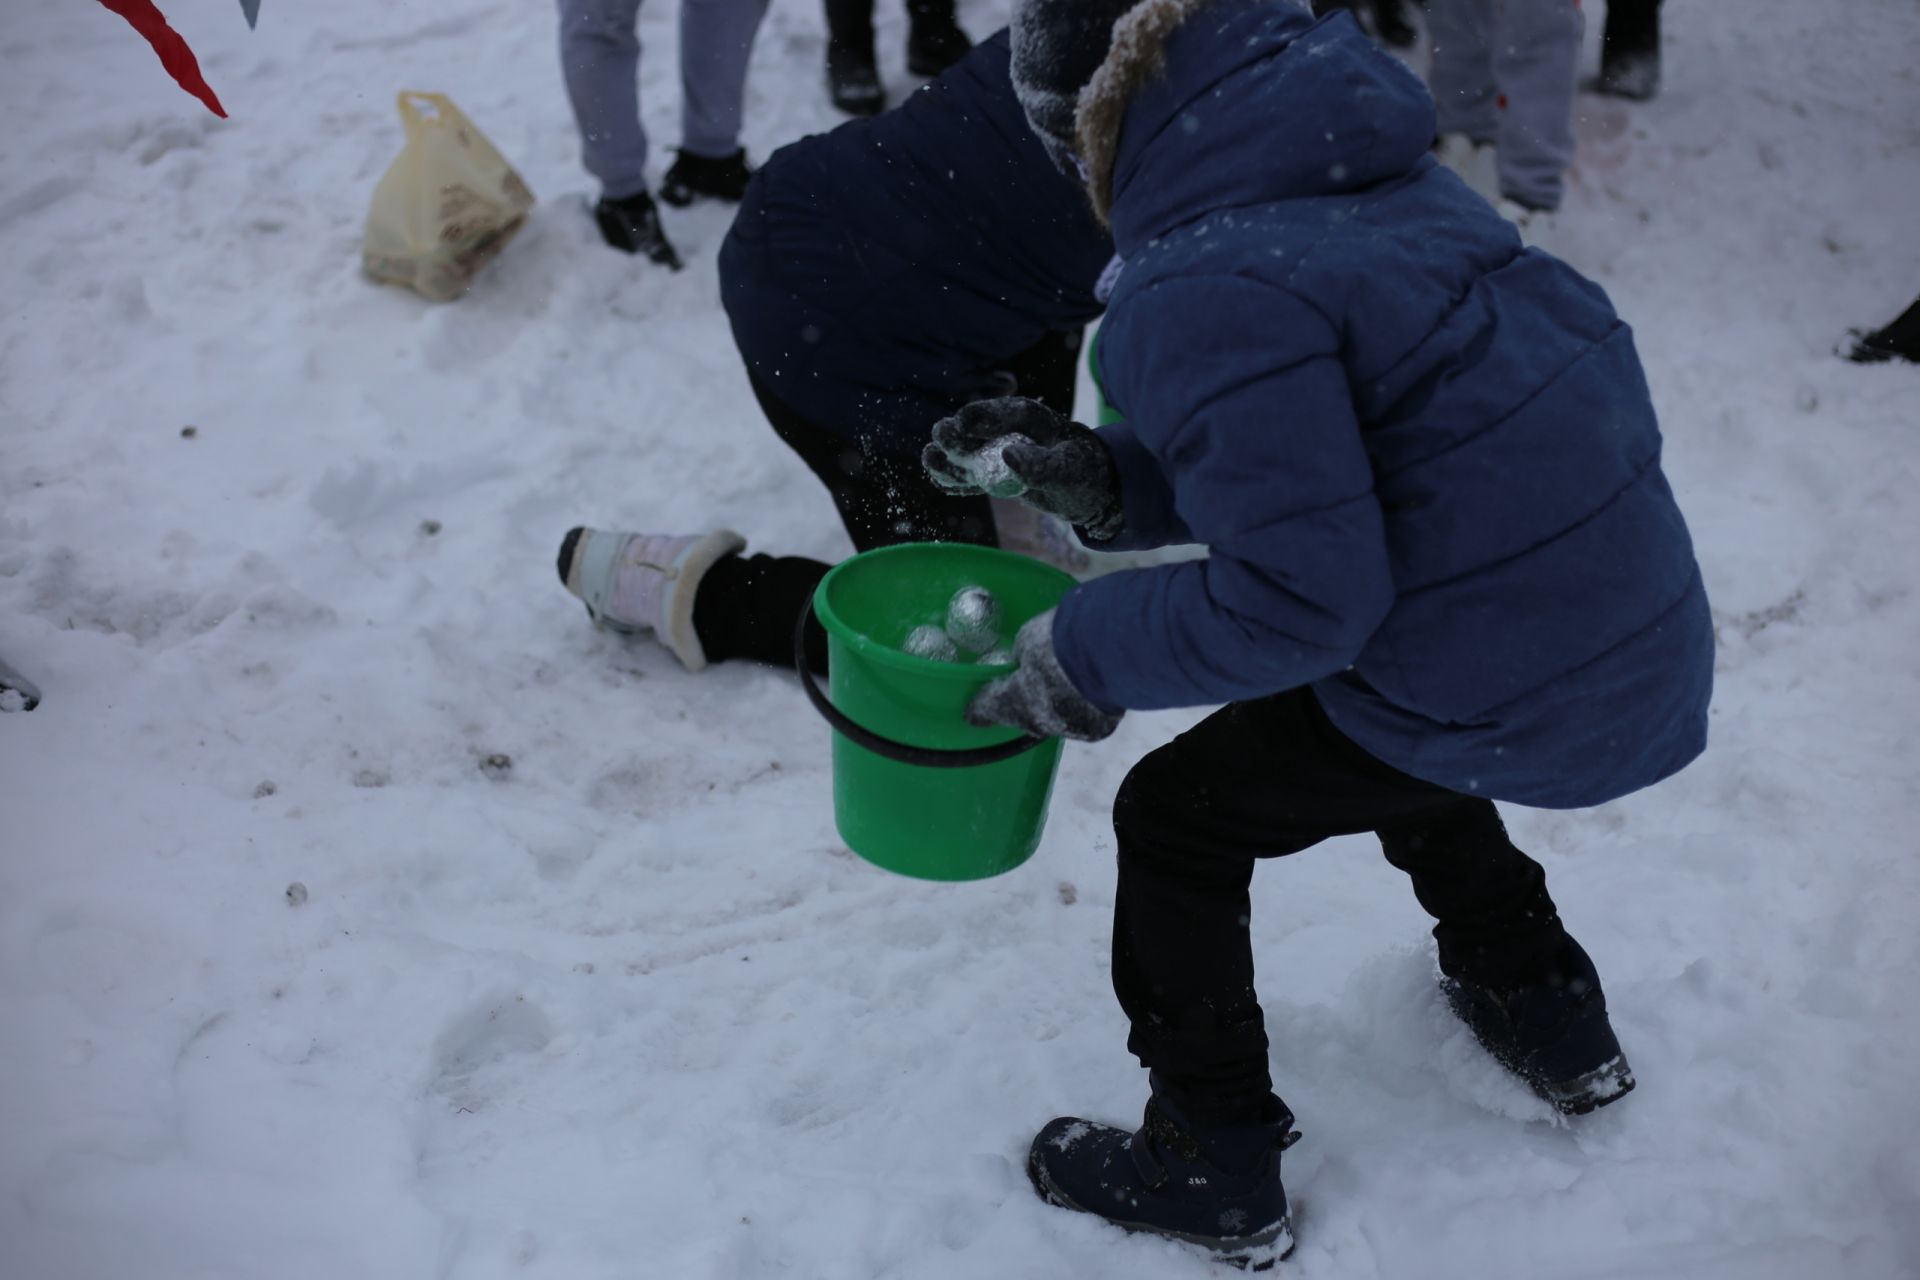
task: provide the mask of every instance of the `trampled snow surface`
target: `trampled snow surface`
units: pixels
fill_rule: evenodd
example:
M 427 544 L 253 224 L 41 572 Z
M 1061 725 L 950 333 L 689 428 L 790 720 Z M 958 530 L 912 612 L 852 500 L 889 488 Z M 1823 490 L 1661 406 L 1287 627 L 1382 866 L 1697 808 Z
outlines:
M 825 495 L 763 425 L 730 346 L 712 278 L 724 210 L 667 214 L 690 269 L 676 277 L 598 246 L 555 62 L 550 5 L 269 3 L 254 34 L 226 4 L 168 5 L 234 117 L 221 124 L 168 84 L 130 30 L 95 4 L 10 4 L 0 54 L 0 651 L 46 691 L 39 711 L 0 715 L 0 1275 L 9 1280 L 1206 1277 L 1211 1263 L 1038 1203 L 1019 1170 L 1028 1136 L 1058 1112 L 1132 1121 L 1145 1094 L 1106 981 L 1112 795 L 1129 762 L 1203 713 L 1132 715 L 1108 743 L 1068 749 L 1045 843 L 1025 869 L 988 883 L 944 887 L 890 877 L 847 854 L 832 828 L 823 729 L 788 676 L 736 665 L 688 677 L 655 645 L 595 632 L 553 578 L 556 539 L 576 521 L 687 531 L 730 523 L 764 548 L 836 559 L 847 549 Z M 1590 813 L 1507 812 L 1602 971 L 1641 1088 L 1612 1110 L 1563 1126 L 1481 1054 L 1438 1002 L 1423 915 L 1369 840 L 1344 840 L 1260 870 L 1253 924 L 1277 1081 L 1307 1136 L 1287 1157 L 1303 1277 L 1910 1277 L 1920 1273 L 1919 696 L 1920 371 L 1847 366 L 1829 352 L 1846 325 L 1884 323 L 1920 292 L 1920 14 L 1905 0 L 1670 5 L 1667 89 L 1645 107 L 1583 99 L 1583 159 L 1561 240 L 1636 325 L 1721 627 L 1712 750 L 1668 785 Z M 440 308 L 360 278 L 357 239 L 372 186 L 401 141 L 391 99 L 403 87 L 450 92 L 542 195 L 530 226 L 464 301 Z M 820 91 L 818 9 L 797 3 L 772 15 L 756 55 L 752 153 L 834 121 Z M 647 114 L 658 142 L 676 138 L 671 6 L 648 6 Z M 888 0 L 881 43 L 898 92 L 902 15 Z M 979 2 L 963 15 L 980 32 L 1005 11 Z

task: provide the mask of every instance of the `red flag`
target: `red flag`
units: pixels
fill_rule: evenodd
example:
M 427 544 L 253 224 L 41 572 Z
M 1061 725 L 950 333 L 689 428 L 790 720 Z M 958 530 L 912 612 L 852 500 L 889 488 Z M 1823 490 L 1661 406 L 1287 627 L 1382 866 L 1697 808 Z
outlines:
M 171 28 L 152 0 L 99 0 L 105 7 L 124 18 L 156 51 L 165 69 L 182 88 L 199 99 L 217 116 L 226 118 L 227 114 L 214 93 L 201 76 L 196 58 L 186 41 Z

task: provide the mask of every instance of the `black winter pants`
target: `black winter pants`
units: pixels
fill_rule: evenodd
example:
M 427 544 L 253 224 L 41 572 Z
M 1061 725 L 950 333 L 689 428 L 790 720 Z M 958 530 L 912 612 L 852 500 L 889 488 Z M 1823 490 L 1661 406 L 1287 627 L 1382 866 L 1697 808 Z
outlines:
M 1603 34 L 1602 61 L 1622 55 L 1647 54 L 1658 55 L 1661 51 L 1659 7 L 1662 0 L 1608 0 Z
M 874 58 L 873 0 L 825 0 L 825 12 L 831 44 L 865 56 L 869 62 Z M 931 19 L 937 22 L 952 22 L 955 14 L 955 0 L 908 0 L 907 7 L 911 22 L 916 26 Z
M 996 545 L 997 535 L 988 498 L 953 496 L 932 483 L 918 459 L 932 422 L 911 439 L 859 441 L 795 413 L 749 372 L 752 387 L 774 431 L 827 487 L 856 551 L 914 541 L 938 541 Z M 789 668 L 793 666 L 793 627 L 803 606 L 831 565 L 804 557 L 728 556 L 710 568 L 695 598 L 694 626 L 708 661 L 745 660 Z M 1071 415 L 1080 335 L 1055 333 L 1007 363 L 1020 394 L 1041 400 L 1061 414 Z M 818 675 L 826 672 L 825 631 L 812 623 L 807 638 L 807 666 Z
M 1112 955 L 1114 989 L 1131 1023 L 1129 1048 L 1189 1113 L 1221 1124 L 1256 1118 L 1271 1090 L 1266 1033 L 1255 990 L 1251 948 L 1249 887 L 1256 859 L 1295 853 L 1331 836 L 1375 832 L 1390 863 L 1409 875 L 1421 906 L 1434 918 L 1442 970 L 1450 976 L 1497 987 L 1523 984 L 1547 968 L 1566 940 L 1540 866 L 1512 845 L 1493 804 L 1414 779 L 1372 757 L 1333 727 L 1310 690 L 1304 689 L 1228 706 L 1141 760 L 1126 777 L 1113 807 L 1119 866 Z

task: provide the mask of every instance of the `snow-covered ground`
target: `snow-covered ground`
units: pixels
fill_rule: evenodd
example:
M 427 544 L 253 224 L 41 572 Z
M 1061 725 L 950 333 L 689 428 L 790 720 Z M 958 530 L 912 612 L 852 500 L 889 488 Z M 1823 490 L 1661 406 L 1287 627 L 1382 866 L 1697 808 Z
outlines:
M 835 559 L 847 549 L 826 498 L 755 410 L 714 296 L 722 209 L 668 215 L 690 269 L 676 277 L 598 246 L 555 62 L 550 5 L 272 2 L 250 34 L 229 2 L 169 5 L 234 117 L 222 124 L 171 86 L 131 31 L 92 2 L 11 2 L 0 38 L 0 652 L 45 689 L 39 711 L 0 715 L 0 1276 L 7 1280 L 1204 1277 L 1211 1263 L 1038 1203 L 1019 1169 L 1028 1135 L 1061 1110 L 1131 1120 L 1145 1094 L 1106 981 L 1112 794 L 1130 761 L 1201 714 L 1133 715 L 1108 743 L 1068 749 L 1045 843 L 1025 869 L 989 883 L 943 887 L 891 877 L 846 853 L 831 825 L 824 731 L 788 676 L 737 666 L 688 677 L 659 648 L 594 632 L 552 576 L 557 536 L 579 520 L 684 531 L 731 523 L 764 547 Z M 1644 107 L 1583 99 L 1583 158 L 1560 238 L 1636 326 L 1715 604 L 1722 646 L 1711 752 L 1675 781 L 1595 812 L 1508 812 L 1602 971 L 1641 1089 L 1617 1108 L 1562 1126 L 1476 1049 L 1435 997 L 1424 917 L 1369 840 L 1346 840 L 1261 869 L 1254 928 L 1277 1081 L 1307 1136 L 1287 1157 L 1303 1277 L 1911 1277 L 1920 1274 L 1920 823 L 1919 370 L 1851 367 L 1829 353 L 1845 326 L 1885 322 L 1920 292 L 1920 15 L 1909 0 L 1670 4 L 1666 92 Z M 359 277 L 359 231 L 372 186 L 401 142 L 392 96 L 405 87 L 450 92 L 543 197 L 530 226 L 464 301 L 440 308 Z M 778 6 L 756 52 L 749 141 L 753 154 L 835 121 L 820 92 L 817 7 Z M 676 139 L 672 7 L 649 5 L 645 111 L 659 142 Z M 882 42 L 898 92 L 902 14 L 887 0 Z M 962 14 L 983 33 L 1005 8 L 976 0 Z

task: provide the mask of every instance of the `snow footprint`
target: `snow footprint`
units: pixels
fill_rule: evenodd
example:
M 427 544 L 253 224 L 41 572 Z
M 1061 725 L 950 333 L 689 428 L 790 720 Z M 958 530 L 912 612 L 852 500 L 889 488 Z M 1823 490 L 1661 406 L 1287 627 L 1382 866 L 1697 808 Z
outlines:
M 447 1242 L 439 1274 L 446 1276 L 505 1275 L 527 1268 L 541 1255 L 543 1242 L 532 1225 L 556 1217 L 561 1207 L 548 1195 L 547 1172 L 537 1157 L 553 1137 L 549 1116 L 536 1112 L 530 1103 L 544 1093 L 541 1077 L 552 1065 L 540 1054 L 556 1039 L 553 1024 L 541 1007 L 508 988 L 488 994 L 450 1020 L 434 1041 L 430 1058 L 431 1079 L 422 1097 L 415 1152 L 423 1199 L 443 1216 Z M 585 1154 L 568 1148 L 558 1160 L 563 1167 L 585 1160 Z M 504 1214 L 498 1206 L 515 1206 Z
M 521 1055 L 537 1053 L 553 1039 L 552 1024 L 542 1010 L 518 994 L 502 993 L 484 1000 L 452 1021 L 436 1040 L 434 1051 L 434 1077 L 428 1091 L 449 1098 L 454 1110 L 479 1111 L 489 1099 L 474 1078 L 487 1066 Z

